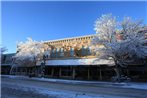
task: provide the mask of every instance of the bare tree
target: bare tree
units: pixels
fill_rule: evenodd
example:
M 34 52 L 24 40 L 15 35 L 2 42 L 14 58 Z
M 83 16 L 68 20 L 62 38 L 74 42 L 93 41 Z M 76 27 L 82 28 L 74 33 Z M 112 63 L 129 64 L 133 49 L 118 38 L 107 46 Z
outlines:
M 6 47 L 1 47 L 1 54 L 2 54 L 8 50 Z

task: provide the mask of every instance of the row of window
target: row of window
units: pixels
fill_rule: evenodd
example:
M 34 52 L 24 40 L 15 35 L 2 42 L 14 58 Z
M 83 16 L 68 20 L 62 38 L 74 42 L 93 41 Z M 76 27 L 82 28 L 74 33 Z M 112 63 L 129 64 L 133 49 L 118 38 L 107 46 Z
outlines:
M 58 51 L 52 50 L 49 57 L 49 55 L 47 55 L 46 58 L 56 58 L 67 57 L 71 57 L 78 56 L 78 57 L 91 55 L 91 48 L 90 47 L 86 48 L 84 47 L 79 50 L 75 50 L 72 48 L 68 51 L 63 51 L 61 48 L 60 51 Z

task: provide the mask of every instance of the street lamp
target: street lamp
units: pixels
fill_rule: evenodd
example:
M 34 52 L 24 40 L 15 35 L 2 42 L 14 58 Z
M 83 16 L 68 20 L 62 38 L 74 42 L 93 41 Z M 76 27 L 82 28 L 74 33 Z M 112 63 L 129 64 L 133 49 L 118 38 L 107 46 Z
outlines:
M 46 57 L 47 56 L 43 55 L 43 60 L 41 64 L 41 77 L 44 77 L 45 65 Z

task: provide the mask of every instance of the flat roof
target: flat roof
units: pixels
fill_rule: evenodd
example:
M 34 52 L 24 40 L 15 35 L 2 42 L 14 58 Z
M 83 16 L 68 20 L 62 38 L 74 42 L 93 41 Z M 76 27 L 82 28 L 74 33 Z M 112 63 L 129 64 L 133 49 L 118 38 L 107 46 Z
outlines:
M 93 34 L 89 35 L 81 36 L 73 37 L 65 38 L 53 40 L 43 41 L 44 42 L 51 42 L 63 40 L 75 39 L 76 38 L 89 37 L 94 36 L 96 34 Z

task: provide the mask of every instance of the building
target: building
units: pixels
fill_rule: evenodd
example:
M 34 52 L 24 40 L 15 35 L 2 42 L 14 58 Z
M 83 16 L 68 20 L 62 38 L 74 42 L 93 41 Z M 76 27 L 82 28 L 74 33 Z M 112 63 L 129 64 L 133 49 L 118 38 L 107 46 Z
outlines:
M 10 53 L 12 54 L 3 54 L 1 57 L 1 74 L 11 74 L 9 73 L 13 62 L 13 61 L 12 57 L 16 54 L 14 53 Z
M 45 76 L 50 77 L 62 78 L 77 79 L 89 79 L 87 80 L 94 79 L 102 79 L 101 65 L 106 66 L 111 65 L 109 66 L 113 66 L 115 64 L 111 61 L 105 60 L 100 60 L 99 62 L 95 62 L 96 59 L 94 51 L 94 47 L 90 45 L 91 41 L 94 36 L 95 35 L 89 35 L 85 36 L 71 38 L 68 38 L 51 41 L 46 41 L 45 44 L 47 44 L 52 47 L 51 52 L 52 53 L 48 56 L 47 57 L 45 65 L 46 65 L 45 72 Z M 39 61 L 37 65 L 41 65 L 41 61 L 40 63 Z
M 5 62 L 2 62 L 3 67 L 2 68 L 2 74 L 8 74 L 7 70 L 8 71 L 15 75 L 30 75 L 30 73 L 34 75 L 35 76 L 40 76 L 43 74 L 44 77 L 57 78 L 73 79 L 82 80 L 99 80 L 110 81 L 111 77 L 115 75 L 114 69 L 114 62 L 111 60 L 95 60 L 97 59 L 95 55 L 96 55 L 94 51 L 94 46 L 91 46 L 91 41 L 94 37 L 94 35 L 86 35 L 88 36 L 75 37 L 71 38 L 67 38 L 49 41 L 45 41 L 44 44 L 46 44 L 51 48 L 51 52 L 45 57 L 45 64 L 42 63 L 42 61 L 38 61 L 36 65 L 37 66 L 29 67 L 14 67 L 12 71 L 12 73 L 9 65 L 12 65 L 9 63 L 7 63 L 7 67 L 8 65 L 6 72 L 3 72 L 5 67 L 3 66 L 5 65 L 7 60 L 6 60 L 5 56 L 6 57 L 12 60 L 12 58 L 9 58 L 10 56 L 3 55 L 2 61 L 5 61 Z M 126 75 L 131 76 L 131 77 L 135 82 L 136 80 L 143 81 L 147 81 L 147 77 L 146 72 L 147 74 L 147 69 L 145 65 L 145 63 L 141 63 L 137 64 L 137 63 L 132 66 L 123 69 L 123 71 Z M 102 45 L 98 45 L 97 47 L 102 47 Z
M 92 39 L 94 38 L 94 35 L 88 35 L 84 36 L 68 38 L 47 41 L 43 42 L 49 47 L 45 51 L 47 55 L 45 55 L 45 57 L 38 61 L 37 62 L 36 66 L 28 67 L 23 66 L 15 67 L 17 66 L 12 66 L 13 61 L 12 56 L 16 54 L 6 54 L 2 55 L 1 62 L 1 74 L 5 74 L 24 75 L 29 75 L 31 74 L 35 76 L 41 76 L 53 78 L 77 79 L 83 80 L 99 80 L 110 81 L 111 77 L 115 75 L 114 66 L 114 62 L 111 60 L 97 60 L 96 55 L 94 51 L 95 48 L 90 44 Z M 129 66 L 128 67 L 123 69 L 122 72 L 126 75 L 130 77 L 134 81 L 147 81 L 147 60 L 143 60 L 145 61 L 139 61 L 134 64 L 129 64 Z M 147 27 L 145 27 L 139 32 L 147 32 Z M 117 35 L 118 39 L 121 40 L 123 39 L 122 35 Z M 97 45 L 96 47 L 103 47 L 103 45 Z M 52 51 L 47 51 L 50 50 Z

